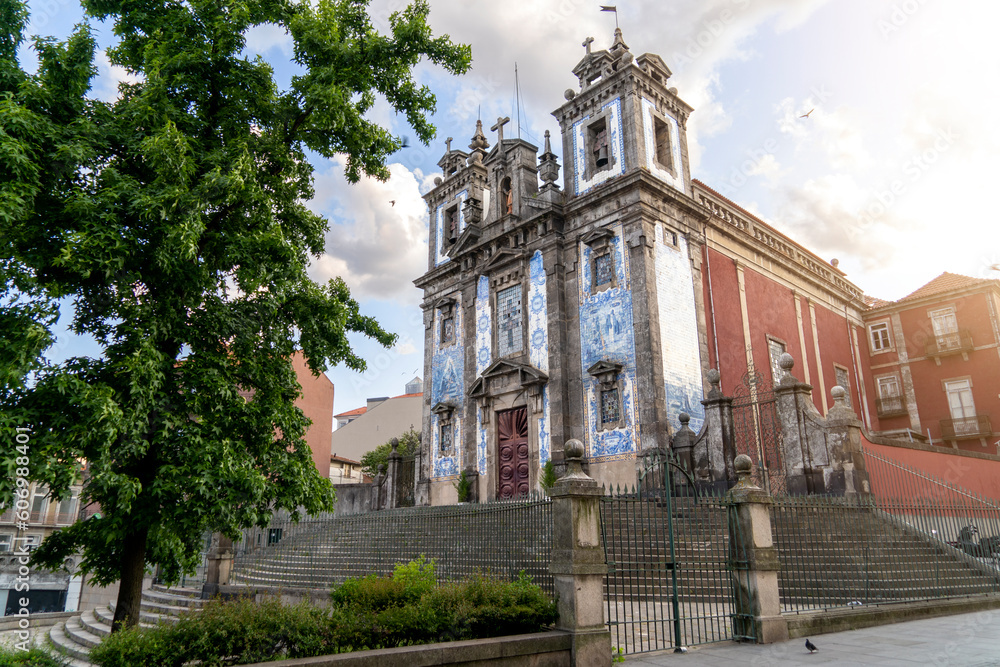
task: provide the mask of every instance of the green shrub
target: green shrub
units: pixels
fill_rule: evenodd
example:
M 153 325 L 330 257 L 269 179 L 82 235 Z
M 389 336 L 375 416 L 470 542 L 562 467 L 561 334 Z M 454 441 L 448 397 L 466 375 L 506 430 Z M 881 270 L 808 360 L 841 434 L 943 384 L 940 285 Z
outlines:
M 176 624 L 159 626 L 155 628 L 125 630 L 112 635 L 91 651 L 90 660 L 101 667 L 130 667 L 136 665 L 161 665 L 165 667 L 180 667 L 191 660 L 199 660 L 204 667 L 253 663 L 286 658 L 295 658 L 332 653 L 331 628 L 326 611 L 304 603 L 292 606 L 283 605 L 278 599 L 268 599 L 258 603 L 246 599 L 228 602 L 212 601 L 200 613 L 184 615 Z
M 460 583 L 437 585 L 434 562 L 420 558 L 404 565 L 397 565 L 392 575 L 349 580 L 331 591 L 332 608 L 322 609 L 304 603 L 287 607 L 274 598 L 258 603 L 247 600 L 209 603 L 200 613 L 184 615 L 176 624 L 117 632 L 91 651 L 90 660 L 101 667 L 130 667 L 137 665 L 180 667 L 195 660 L 202 667 L 217 667 L 435 642 L 537 632 L 556 620 L 556 605 L 522 573 L 516 582 L 500 582 L 481 575 Z
M 23 651 L 11 648 L 7 646 L 0 646 L 0 667 L 63 667 L 67 662 L 50 654 L 44 650 L 36 647 L 27 651 Z
M 541 478 L 539 483 L 543 491 L 546 495 L 549 495 L 556 482 L 558 481 L 553 462 L 550 458 L 543 466 Z

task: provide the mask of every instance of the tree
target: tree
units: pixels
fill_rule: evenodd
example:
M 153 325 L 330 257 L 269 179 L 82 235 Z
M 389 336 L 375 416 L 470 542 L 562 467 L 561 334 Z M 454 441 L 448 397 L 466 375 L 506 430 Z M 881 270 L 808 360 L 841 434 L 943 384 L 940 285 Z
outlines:
M 361 457 L 362 473 L 370 477 L 374 478 L 378 471 L 380 465 L 387 465 L 389 455 L 392 448 L 392 439 L 378 446 Z M 420 439 L 420 434 L 412 428 L 398 437 L 397 452 L 402 456 L 411 456 L 419 449 Z
M 112 630 L 137 624 L 144 568 L 157 564 L 168 581 L 194 568 L 203 531 L 220 531 L 234 539 L 248 525 L 265 525 L 274 510 L 315 512 L 332 509 L 333 489 L 316 471 L 303 436 L 309 423 L 292 403 L 300 391 L 289 358 L 300 349 L 314 374 L 340 362 L 361 371 L 366 365 L 350 348 L 347 333 L 359 332 L 388 347 L 396 338 L 362 313 L 341 279 L 318 285 L 306 275 L 309 256 L 322 253 L 327 222 L 304 206 L 313 194 L 308 150 L 325 157 L 346 154 L 346 178 L 354 183 L 364 174 L 387 179 L 386 158 L 402 146 L 400 139 L 364 117 L 380 95 L 407 120 L 424 144 L 434 136 L 432 92 L 413 81 L 412 70 L 422 58 L 459 74 L 470 66 L 470 49 L 430 33 L 427 0 L 419 0 L 390 18 L 388 35 L 374 29 L 364 0 L 189 0 L 185 2 L 83 0 L 87 17 L 111 23 L 119 43 L 107 52 L 110 61 L 138 75 L 138 82 L 121 84 L 113 104 L 87 99 L 96 46 L 86 23 L 65 40 L 35 39 L 40 65 L 36 74 L 26 74 L 15 59 L 28 17 L 22 1 L 0 0 L 0 238 L 4 238 L 4 270 L 16 271 L 23 283 L 7 290 L 1 322 L 18 316 L 7 304 L 16 297 L 31 305 L 19 320 L 36 326 L 13 355 L 26 363 L 3 374 L 20 377 L 3 396 L 6 432 L 14 425 L 31 428 L 30 475 L 64 494 L 80 459 L 89 462 L 83 501 L 101 505 L 103 518 L 79 522 L 49 537 L 32 557 L 37 564 L 57 568 L 69 554 L 83 552 L 82 566 L 99 584 L 122 582 Z M 50 365 L 34 361 L 49 341 L 54 298 L 70 299 L 75 307 L 71 329 L 95 337 L 103 354 Z M 248 29 L 274 23 L 291 34 L 298 71 L 287 90 L 279 90 L 269 64 L 243 53 Z M 0 483 L 4 499 L 13 492 L 12 474 Z M 15 457 L 4 447 L 2 464 L 12 473 Z

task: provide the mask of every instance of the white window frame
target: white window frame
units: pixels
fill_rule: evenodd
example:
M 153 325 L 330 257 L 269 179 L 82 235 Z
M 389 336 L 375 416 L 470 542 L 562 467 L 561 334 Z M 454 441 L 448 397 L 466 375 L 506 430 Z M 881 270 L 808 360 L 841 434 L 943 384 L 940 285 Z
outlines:
M 902 397 L 901 384 L 897 375 L 887 375 L 876 378 L 876 385 L 878 394 L 878 398 L 882 399 Z M 891 385 L 895 387 L 895 393 L 887 393 L 882 390 L 889 383 L 885 381 L 891 381 Z
M 13 537 L 13 533 L 0 533 L 0 553 L 8 553 L 12 551 Z
M 875 354 L 887 352 L 893 350 L 893 340 L 891 324 L 888 320 L 872 323 L 868 325 L 869 341 L 872 353 Z M 883 326 L 885 335 L 885 344 L 883 347 L 880 342 L 877 345 L 875 334 L 877 330 L 880 334 L 883 330 Z
M 972 382 L 970 378 L 957 378 L 949 380 L 942 380 L 948 404 L 950 414 L 952 419 L 967 419 L 977 417 L 972 386 Z M 958 398 L 958 407 L 963 414 L 956 414 L 956 406 L 953 401 L 953 396 Z M 962 392 L 966 392 L 968 398 L 967 405 Z

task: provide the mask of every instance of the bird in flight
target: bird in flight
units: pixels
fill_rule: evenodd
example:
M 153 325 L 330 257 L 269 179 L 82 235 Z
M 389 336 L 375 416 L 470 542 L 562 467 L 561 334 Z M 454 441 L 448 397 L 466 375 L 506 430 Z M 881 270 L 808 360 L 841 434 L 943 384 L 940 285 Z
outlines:
M 815 108 L 811 109 L 806 113 L 800 116 L 800 118 L 806 118 L 810 116 L 810 114 L 816 109 L 813 109 Z
M 818 651 L 817 647 L 807 638 L 805 641 L 805 646 L 810 653 L 814 653 Z
M 395 206 L 396 200 L 390 200 L 390 203 L 393 208 Z

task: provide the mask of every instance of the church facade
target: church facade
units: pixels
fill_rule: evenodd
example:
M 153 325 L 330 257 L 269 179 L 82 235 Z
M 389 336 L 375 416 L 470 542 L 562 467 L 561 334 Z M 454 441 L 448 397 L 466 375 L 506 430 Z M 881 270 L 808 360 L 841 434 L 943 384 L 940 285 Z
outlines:
M 414 283 L 424 292 L 425 364 L 423 437 L 417 497 L 433 504 L 456 502 L 455 480 L 464 472 L 473 482 L 474 500 L 503 499 L 538 489 L 542 468 L 549 459 L 561 460 L 562 443 L 573 437 L 584 442 L 590 474 L 604 484 L 634 484 L 640 453 L 665 444 L 685 412 L 695 433 L 702 427 L 707 369 L 720 369 L 724 392 L 734 391 L 749 368 L 777 378 L 777 360 L 785 351 L 797 358 L 796 370 L 815 386 L 814 401 L 825 413 L 833 385 L 843 385 L 856 406 L 867 401 L 859 344 L 864 344 L 863 295 L 833 263 L 823 260 L 689 175 L 686 126 L 692 110 L 669 84 L 670 70 L 658 55 L 633 56 L 618 29 L 608 50 L 594 50 L 588 38 L 584 57 L 573 70 L 580 84 L 554 113 L 561 137 L 545 136 L 543 148 L 504 135 L 507 119 L 501 118 L 487 132 L 479 121 L 467 151 L 448 148 L 439 164 L 444 174 L 427 195 L 430 240 L 427 272 Z M 561 139 L 565 165 L 559 166 L 550 144 Z

